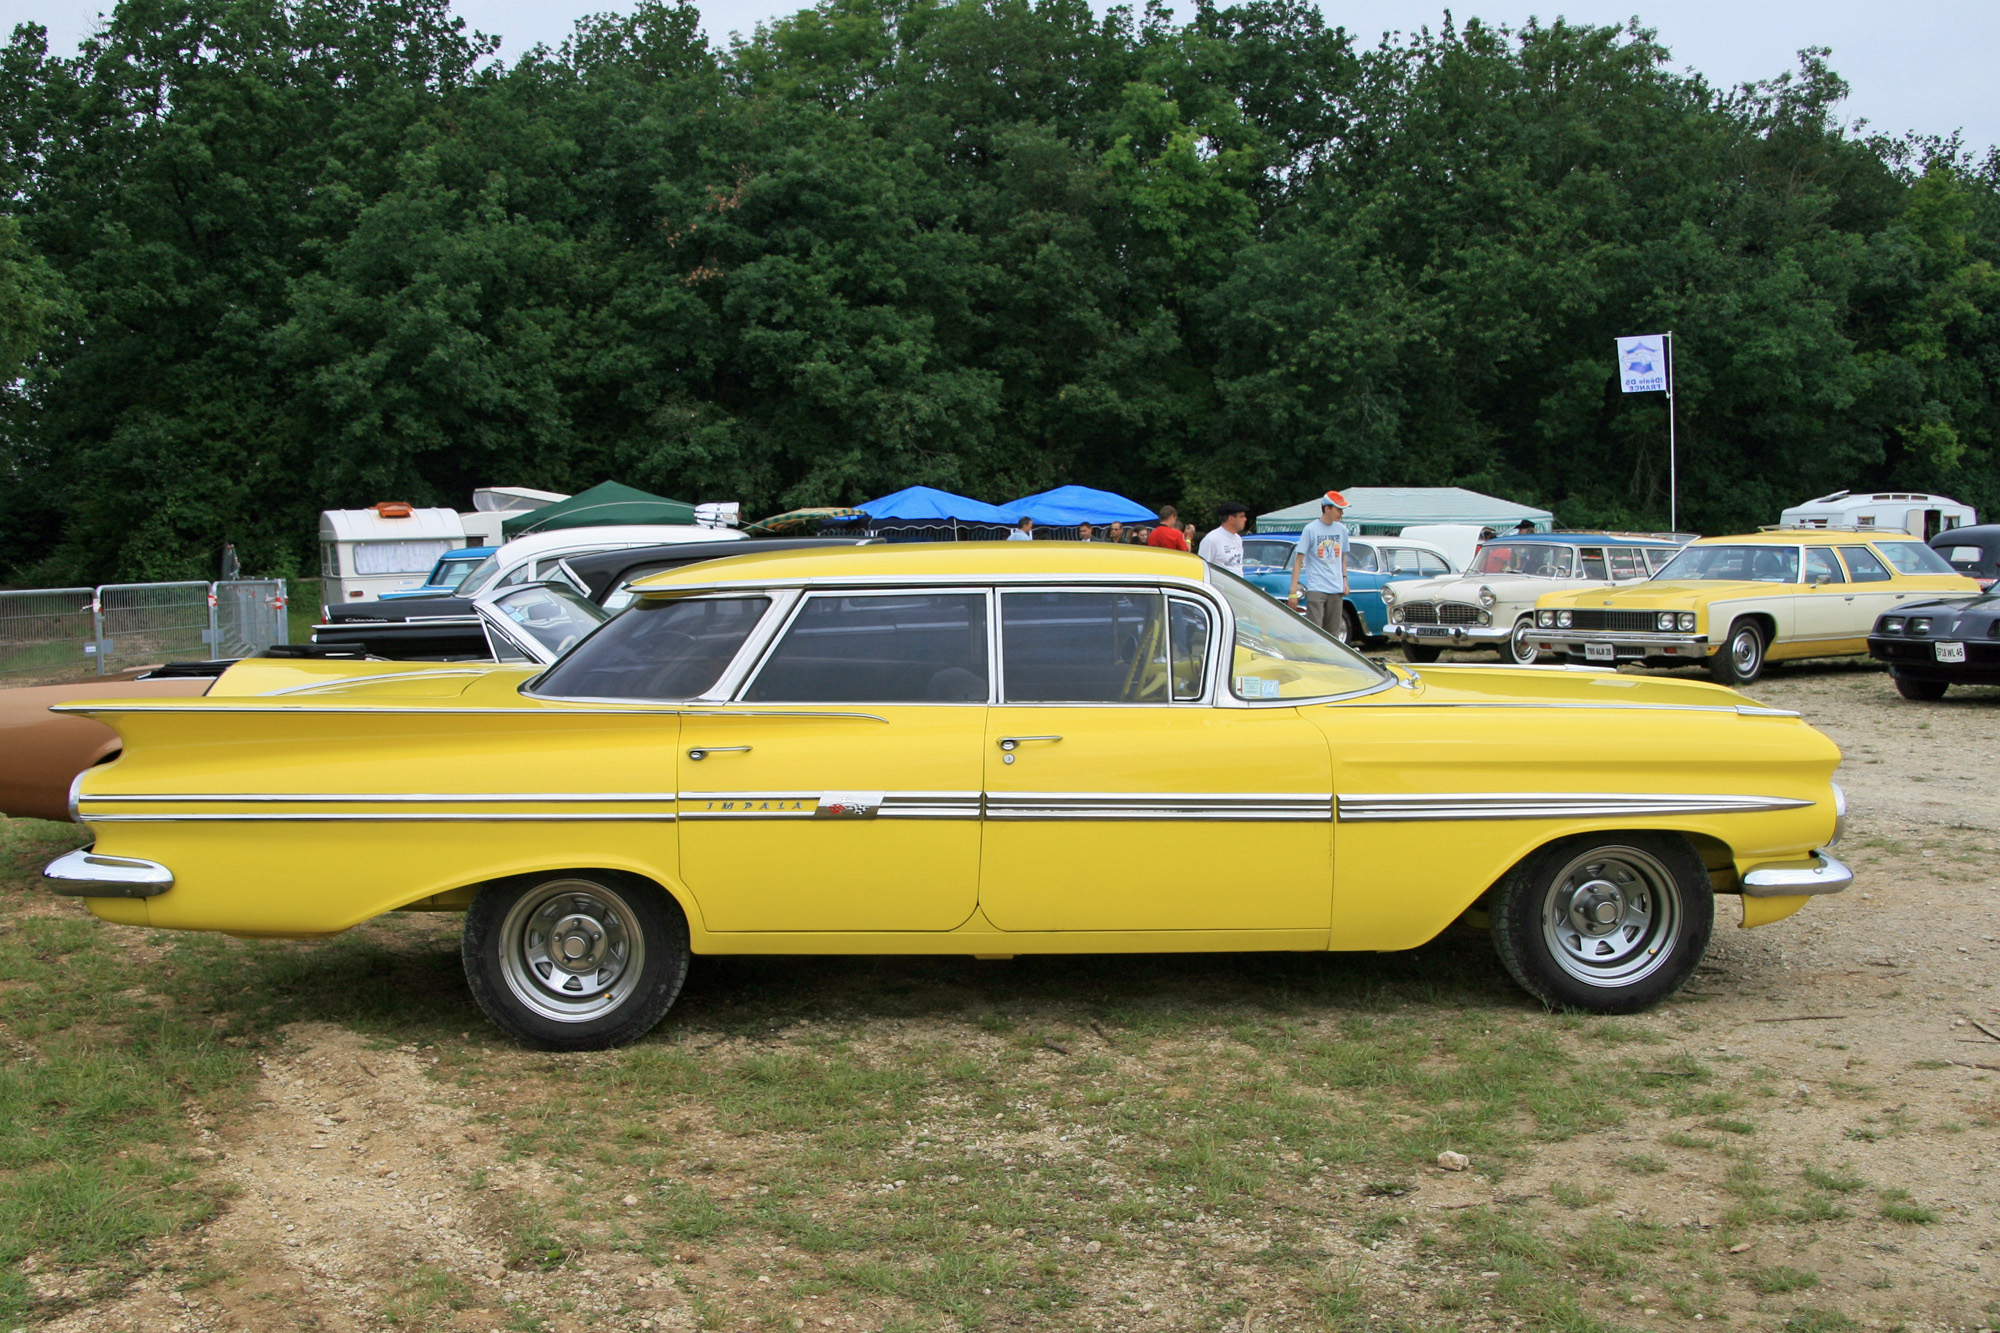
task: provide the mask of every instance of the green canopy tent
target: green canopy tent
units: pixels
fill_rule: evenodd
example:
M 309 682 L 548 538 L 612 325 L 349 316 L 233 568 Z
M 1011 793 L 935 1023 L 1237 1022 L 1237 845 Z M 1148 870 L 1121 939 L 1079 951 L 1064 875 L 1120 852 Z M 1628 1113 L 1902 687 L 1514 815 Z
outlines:
M 650 524 L 693 525 L 696 517 L 695 505 L 659 497 L 613 481 L 605 481 L 565 500 L 508 517 L 502 523 L 503 535 L 509 539 L 534 533 L 590 526 Z

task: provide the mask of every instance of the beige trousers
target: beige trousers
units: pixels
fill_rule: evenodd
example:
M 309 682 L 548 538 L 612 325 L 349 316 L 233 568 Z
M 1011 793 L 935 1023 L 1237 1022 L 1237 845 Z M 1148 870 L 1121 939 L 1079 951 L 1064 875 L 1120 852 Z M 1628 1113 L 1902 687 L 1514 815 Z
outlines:
M 1342 594 L 1306 590 L 1306 619 L 1345 642 L 1347 638 L 1347 620 L 1344 613 L 1345 599 Z

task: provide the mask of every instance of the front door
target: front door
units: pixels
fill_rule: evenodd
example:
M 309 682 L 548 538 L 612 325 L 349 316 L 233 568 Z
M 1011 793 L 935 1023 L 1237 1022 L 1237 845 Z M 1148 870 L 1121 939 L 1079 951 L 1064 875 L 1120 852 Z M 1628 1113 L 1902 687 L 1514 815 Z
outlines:
M 690 712 L 681 732 L 679 812 L 682 873 L 711 931 L 946 931 L 965 923 L 975 908 L 979 869 L 981 764 L 988 698 L 990 594 L 980 589 L 910 593 L 819 593 L 806 596 L 734 702 L 712 714 Z
M 1329 923 L 1331 894 L 1331 759 L 1325 738 L 1292 707 L 1218 708 L 1207 702 L 1220 652 L 1213 611 L 1206 603 L 1149 590 L 1003 592 L 1000 601 L 1003 695 L 988 716 L 984 755 L 987 819 L 981 862 L 980 906 L 991 924 L 1004 931 L 1253 929 L 1325 928 Z

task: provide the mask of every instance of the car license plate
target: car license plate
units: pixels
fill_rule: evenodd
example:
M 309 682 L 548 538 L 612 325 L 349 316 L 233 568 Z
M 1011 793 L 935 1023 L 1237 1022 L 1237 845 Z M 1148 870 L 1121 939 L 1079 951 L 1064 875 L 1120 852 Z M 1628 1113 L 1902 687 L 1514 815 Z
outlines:
M 1962 663 L 1966 661 L 1966 646 L 1962 643 L 1938 642 L 1934 644 L 1935 660 L 1941 663 Z
M 1586 643 L 1584 647 L 1586 661 L 1616 661 L 1616 648 L 1614 644 L 1606 643 Z
M 1429 636 L 1450 637 L 1452 631 L 1449 627 L 1437 626 L 1420 626 L 1417 631 L 1420 636 Z

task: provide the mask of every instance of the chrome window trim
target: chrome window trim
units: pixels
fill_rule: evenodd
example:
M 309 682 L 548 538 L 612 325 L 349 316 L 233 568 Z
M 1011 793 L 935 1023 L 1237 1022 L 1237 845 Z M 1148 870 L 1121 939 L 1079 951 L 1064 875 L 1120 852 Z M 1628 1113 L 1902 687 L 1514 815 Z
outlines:
M 1054 701 L 1010 700 L 1006 696 L 1004 646 L 1006 637 L 1001 632 L 998 644 L 999 651 L 994 659 L 995 673 L 988 692 L 994 707 L 1047 708 L 1156 708 L 1201 706 L 1201 701 L 1173 701 L 1171 685 L 1170 644 L 1167 649 L 1169 659 L 1166 698 L 1158 702 L 1110 700 L 1106 701 Z M 1160 597 L 1163 635 L 1169 633 L 1165 620 L 1169 595 L 1165 582 L 1136 582 L 1126 579 L 1114 583 L 1078 584 L 1072 581 L 1043 583 L 1032 587 L 1019 587 L 1012 581 L 994 584 L 995 601 L 992 622 L 999 629 L 1004 596 L 1011 592 L 1044 593 L 1078 592 L 1083 593 L 1132 593 Z
M 1167 598 L 1168 632 L 1169 702 L 1183 706 L 1211 706 L 1217 672 L 1215 668 L 1219 660 L 1218 631 L 1221 623 L 1210 601 L 1195 598 L 1179 593 L 1168 593 Z M 1187 699 L 1174 699 L 1172 685 L 1172 620 L 1173 606 L 1176 601 L 1195 607 L 1205 614 L 1208 642 L 1203 661 L 1203 674 L 1200 687 L 1192 697 Z
M 743 595 L 746 591 L 796 589 L 815 591 L 844 589 L 937 588 L 990 586 L 1002 590 L 1018 587 L 1035 587 L 1041 590 L 1068 588 L 1132 588 L 1136 582 L 1132 574 L 1038 573 L 1000 574 L 987 572 L 978 574 L 924 575 L 809 577 L 734 580 L 694 585 L 668 585 L 634 589 L 641 597 L 680 597 L 686 595 Z M 1148 574 L 1137 577 L 1138 586 L 1157 587 L 1171 586 L 1193 592 L 1206 591 L 1207 579 L 1165 574 Z
M 987 675 L 988 693 L 983 700 L 856 700 L 856 704 L 893 707 L 989 707 L 995 699 L 995 644 L 992 630 L 996 608 L 994 587 L 975 583 L 956 586 L 928 587 L 914 590 L 879 584 L 861 588 L 827 588 L 807 587 L 796 591 L 783 623 L 772 630 L 757 658 L 745 666 L 740 683 L 729 698 L 735 702 L 752 703 L 742 697 L 765 668 L 776 648 L 803 613 L 808 602 L 819 597 L 840 597 L 932 595 L 963 595 L 983 598 L 986 604 L 988 669 Z M 790 702 L 834 704 L 841 701 L 784 701 L 772 700 L 773 704 Z

